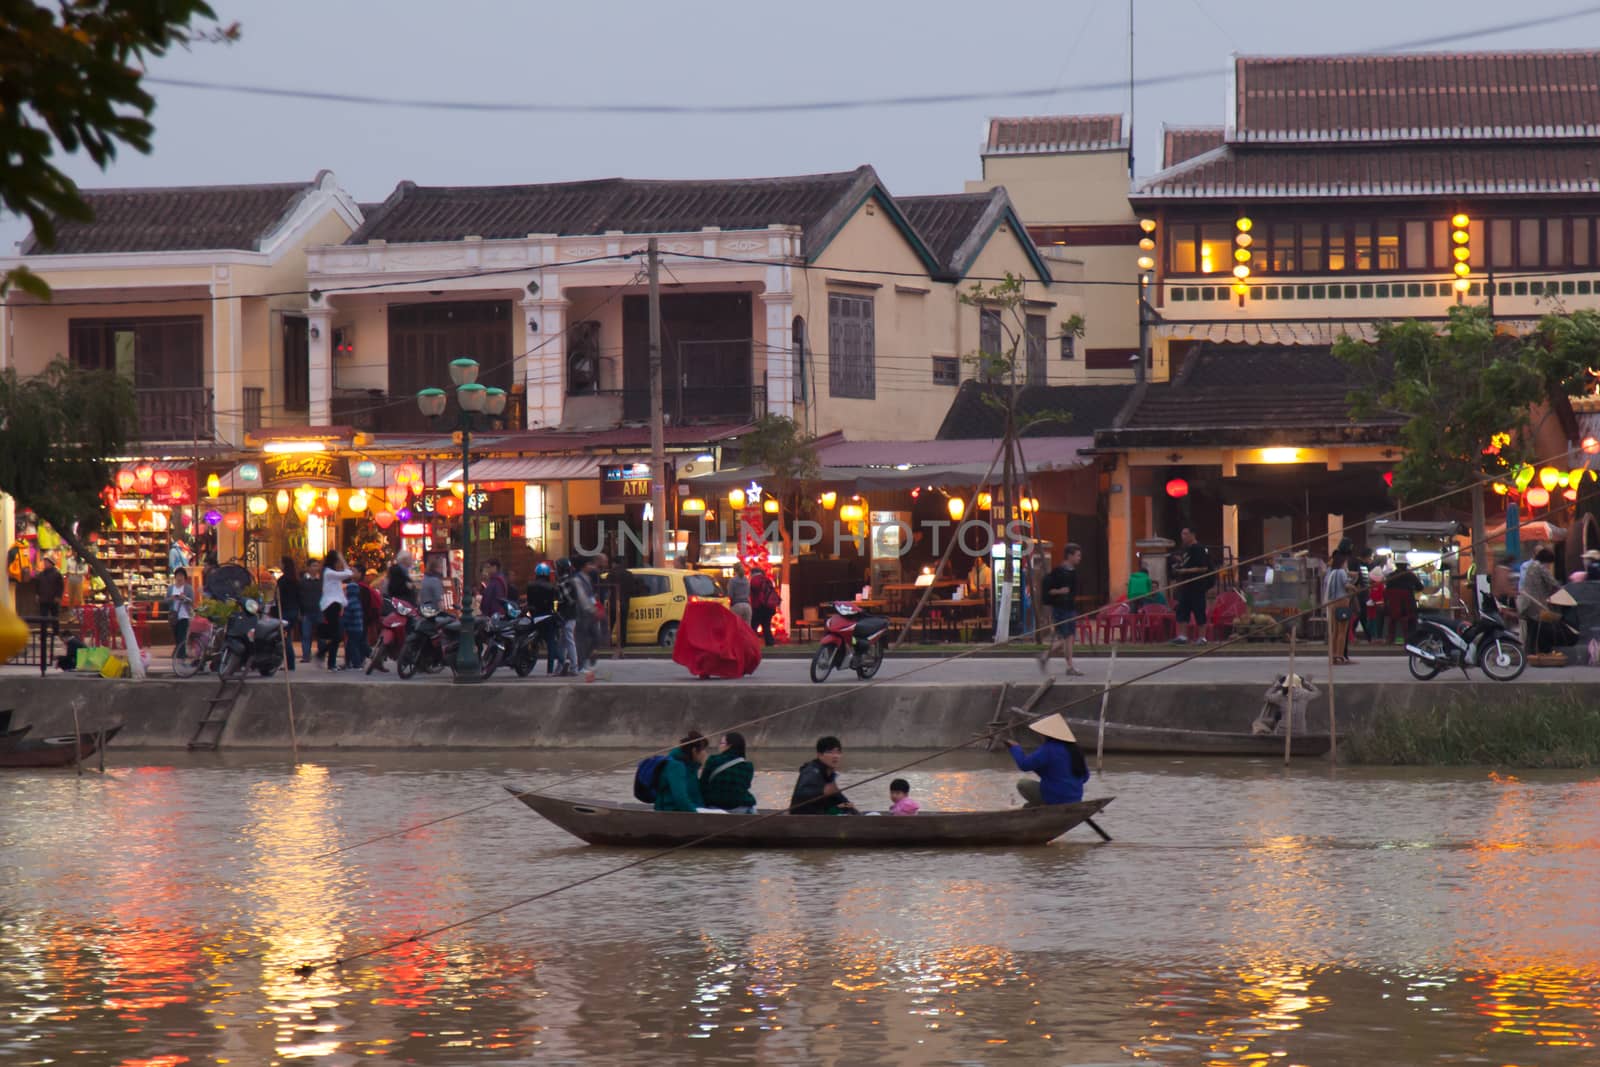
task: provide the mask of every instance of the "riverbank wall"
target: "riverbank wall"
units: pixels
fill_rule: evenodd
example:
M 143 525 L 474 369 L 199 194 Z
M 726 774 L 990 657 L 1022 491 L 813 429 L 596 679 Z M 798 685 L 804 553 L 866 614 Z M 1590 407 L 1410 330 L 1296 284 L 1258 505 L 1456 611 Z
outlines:
M 884 682 L 873 686 L 728 683 L 679 684 L 611 683 L 540 685 L 511 681 L 458 687 L 440 679 L 401 684 L 328 681 L 293 686 L 293 707 L 298 744 L 307 749 L 656 748 L 693 724 L 708 733 L 739 727 L 753 745 L 805 749 L 821 735 L 835 734 L 856 748 L 925 749 L 959 744 L 984 730 L 997 708 L 1023 704 L 1033 685 Z M 0 708 L 14 709 L 14 726 L 31 726 L 33 737 L 72 733 L 76 706 L 78 726 L 86 732 L 120 722 L 115 748 L 184 749 L 217 689 L 215 679 L 126 681 L 52 674 L 44 678 L 9 677 L 0 682 Z M 1111 722 L 1214 730 L 1246 730 L 1260 707 L 1262 686 L 1241 684 L 1131 685 L 1111 692 L 1105 717 Z M 1337 686 L 1337 717 L 1341 734 L 1357 728 L 1377 709 L 1429 708 L 1456 697 L 1485 697 L 1483 685 L 1436 681 L 1423 684 L 1350 682 Z M 280 679 L 247 682 L 221 737 L 226 749 L 278 749 L 290 746 L 289 692 Z M 1070 718 L 1095 719 L 1100 713 L 1101 687 L 1056 683 L 1036 710 L 1060 710 Z M 1328 730 L 1326 693 L 1309 710 L 1311 731 Z M 1569 686 L 1540 687 L 1552 695 Z

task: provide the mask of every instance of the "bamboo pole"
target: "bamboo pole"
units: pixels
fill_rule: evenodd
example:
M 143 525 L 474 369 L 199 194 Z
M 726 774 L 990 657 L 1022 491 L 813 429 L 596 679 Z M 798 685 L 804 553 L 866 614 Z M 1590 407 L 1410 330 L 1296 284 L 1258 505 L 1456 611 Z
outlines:
M 291 748 L 292 766 L 298 767 L 298 746 L 291 674 L 289 660 L 291 635 L 285 623 L 283 606 L 281 602 L 281 596 L 277 596 L 278 619 L 282 636 L 283 670 L 287 701 L 288 722 L 291 739 Z
M 1287 683 L 1288 696 L 1284 727 L 1285 742 L 1284 751 L 1284 760 L 1286 767 L 1290 764 L 1292 752 L 1293 717 L 1296 688 L 1295 681 L 1297 624 L 1292 620 L 1289 631 L 1289 665 Z
M 1337 764 L 1336 695 L 1336 686 L 1334 664 L 1332 627 L 1337 623 L 1331 617 L 1334 613 L 1329 611 L 1330 618 L 1328 640 L 1328 652 L 1327 656 L 1328 668 L 1329 724 L 1330 745 L 1329 750 L 1329 759 L 1332 764 Z
M 83 773 L 83 762 L 81 750 L 81 729 L 79 721 L 79 709 L 80 699 L 74 698 L 70 704 L 72 711 L 74 731 L 73 745 L 77 776 L 81 777 Z
M 1104 732 L 1107 710 L 1118 646 L 1113 642 L 1111 649 L 1103 692 L 1100 706 L 1096 753 L 1096 772 L 1103 771 L 1103 752 Z

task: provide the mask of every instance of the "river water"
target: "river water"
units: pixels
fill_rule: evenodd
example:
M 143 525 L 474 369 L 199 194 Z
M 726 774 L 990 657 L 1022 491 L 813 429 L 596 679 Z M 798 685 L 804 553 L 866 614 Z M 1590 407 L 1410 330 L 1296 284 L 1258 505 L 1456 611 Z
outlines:
M 536 785 L 616 759 L 568 754 L 320 757 L 293 770 L 280 760 L 117 753 L 106 776 L 13 772 L 0 779 L 0 1062 L 143 1065 L 565 1062 L 1219 1064 L 1596 1064 L 1600 1034 L 1600 784 L 1577 775 L 1328 770 L 1320 764 L 1116 759 L 1089 790 L 1118 797 L 1099 821 L 1117 840 L 1103 845 L 1083 827 L 1048 848 L 961 853 L 682 853 L 340 968 L 297 976 L 298 965 L 357 953 L 613 867 L 636 854 L 586 847 L 499 794 L 501 783 Z M 925 807 L 1010 805 L 1014 775 L 999 758 L 963 753 L 906 773 Z M 761 802 L 784 801 L 802 753 L 756 753 Z M 329 849 L 481 803 L 485 810 L 394 840 L 327 857 Z M 609 770 L 568 788 L 574 795 L 624 795 L 629 773 Z M 847 753 L 844 779 L 894 767 L 904 754 Z M 881 781 L 856 793 L 858 805 L 887 805 Z

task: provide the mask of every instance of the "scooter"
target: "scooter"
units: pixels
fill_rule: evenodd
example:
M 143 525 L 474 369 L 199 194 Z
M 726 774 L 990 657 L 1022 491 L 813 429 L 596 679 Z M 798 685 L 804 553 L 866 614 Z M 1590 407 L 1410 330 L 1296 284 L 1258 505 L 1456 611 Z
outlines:
M 817 650 L 810 663 L 810 678 L 815 683 L 823 683 L 834 670 L 846 668 L 846 652 L 851 652 L 848 665 L 863 681 L 872 678 L 882 665 L 889 622 L 886 617 L 867 614 L 852 602 L 836 602 L 833 615 L 828 618 Z
M 398 660 L 408 633 L 417 618 L 417 611 L 409 602 L 399 599 L 385 598 L 386 611 L 380 623 L 379 640 L 364 670 L 368 674 L 382 668 L 386 659 Z
M 510 662 L 514 664 L 518 649 L 531 642 L 534 632 L 534 620 L 523 612 L 514 604 L 507 602 L 503 608 L 503 612 L 484 620 L 479 641 L 480 666 L 483 677 L 488 678 L 503 664 Z
M 227 619 L 223 649 L 217 673 L 224 679 L 254 668 L 261 676 L 270 676 L 284 663 L 283 630 L 286 624 L 280 619 L 262 615 L 260 602 L 252 597 L 235 597 L 236 609 Z
M 1421 616 L 1405 642 L 1410 673 L 1419 680 L 1430 680 L 1446 669 L 1460 668 L 1465 676 L 1468 667 L 1477 666 L 1492 680 L 1511 681 L 1521 675 L 1526 667 L 1526 657 L 1521 642 L 1511 634 L 1489 590 L 1489 576 L 1479 575 L 1476 580 L 1477 608 L 1475 621 L 1468 623 L 1437 615 Z
M 458 617 L 443 612 L 435 605 L 429 604 L 419 608 L 417 622 L 407 635 L 396 665 L 396 674 L 402 679 L 409 679 L 420 670 L 430 673 L 438 672 L 455 661 L 461 634 L 461 625 Z
M 511 666 L 519 677 L 527 677 L 534 669 L 539 661 L 541 645 L 556 645 L 559 652 L 560 624 L 555 613 L 536 615 L 524 610 L 517 618 L 517 640 L 510 654 Z

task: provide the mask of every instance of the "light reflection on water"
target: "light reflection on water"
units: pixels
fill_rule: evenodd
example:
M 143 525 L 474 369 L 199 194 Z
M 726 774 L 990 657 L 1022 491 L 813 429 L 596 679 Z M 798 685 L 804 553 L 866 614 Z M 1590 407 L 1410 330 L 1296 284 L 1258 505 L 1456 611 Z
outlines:
M 500 781 L 539 782 L 556 754 L 527 754 L 511 771 L 465 755 L 366 757 L 302 765 L 201 758 L 115 770 L 106 778 L 19 774 L 0 779 L 0 1062 L 305 1063 L 714 1059 L 720 1062 L 1031 1062 L 1205 1064 L 1592 1063 L 1600 1020 L 1597 784 L 1567 776 L 1339 772 L 1255 764 L 1124 762 L 1096 786 L 1120 797 L 1102 820 L 1118 841 L 1100 847 L 1082 831 L 1047 849 L 973 853 L 698 853 L 672 857 L 427 942 L 301 978 L 293 969 L 449 922 L 614 865 L 630 854 L 585 848 L 512 803 L 399 840 L 321 859 L 330 848 L 491 798 Z M 998 759 L 971 755 L 907 774 L 925 806 L 1008 805 L 1014 775 Z M 759 800 L 783 801 L 802 755 L 760 754 Z M 629 776 L 610 772 L 586 791 L 621 795 Z M 852 792 L 860 806 L 883 806 L 882 782 Z M 890 767 L 889 756 L 851 754 L 857 772 Z

